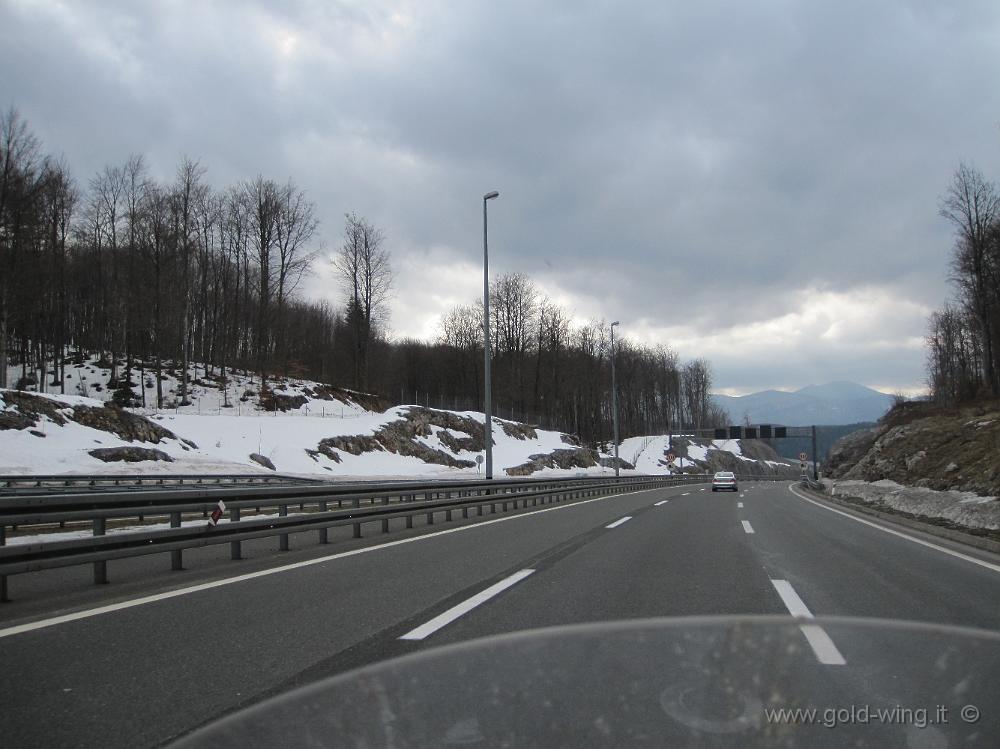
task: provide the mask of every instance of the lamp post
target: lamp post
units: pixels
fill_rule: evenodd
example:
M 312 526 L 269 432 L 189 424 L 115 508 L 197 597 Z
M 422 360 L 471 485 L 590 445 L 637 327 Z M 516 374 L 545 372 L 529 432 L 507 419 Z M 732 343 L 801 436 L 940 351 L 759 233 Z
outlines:
M 611 338 L 611 362 L 612 384 L 613 416 L 613 430 L 614 450 L 615 472 L 616 477 L 620 476 L 619 451 L 618 413 L 615 368 L 615 353 L 614 328 L 619 325 L 619 321 L 613 321 L 610 326 Z
M 485 415 L 486 479 L 493 479 L 492 442 L 492 413 L 491 390 L 491 348 L 490 325 L 489 287 L 487 224 L 487 201 L 497 198 L 500 194 L 496 191 L 492 191 L 485 194 L 483 198 L 484 294 L 484 318 L 483 322 L 484 338 L 484 405 Z

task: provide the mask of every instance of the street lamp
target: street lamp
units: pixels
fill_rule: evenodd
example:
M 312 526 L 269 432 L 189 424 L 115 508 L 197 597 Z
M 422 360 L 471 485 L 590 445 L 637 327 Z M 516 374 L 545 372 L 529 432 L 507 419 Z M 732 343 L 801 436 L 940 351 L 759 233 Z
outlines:
M 619 321 L 613 321 L 610 326 L 611 338 L 611 362 L 612 384 L 613 408 L 613 430 L 614 450 L 615 472 L 616 477 L 620 476 L 619 450 L 618 414 L 616 380 L 615 373 L 615 355 L 614 328 L 620 324 Z
M 500 194 L 496 191 L 490 191 L 483 196 L 484 262 L 484 366 L 485 378 L 484 389 L 486 465 L 486 479 L 493 479 L 492 462 L 492 435 L 491 368 L 490 319 L 489 294 L 488 247 L 487 234 L 487 201 L 497 198 Z

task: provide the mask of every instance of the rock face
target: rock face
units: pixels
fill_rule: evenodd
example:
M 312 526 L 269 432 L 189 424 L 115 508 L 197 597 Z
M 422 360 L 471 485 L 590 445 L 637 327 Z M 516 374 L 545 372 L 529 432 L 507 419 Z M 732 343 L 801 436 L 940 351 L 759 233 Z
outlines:
M 126 446 L 127 447 L 101 448 L 90 450 L 89 455 L 105 462 L 131 462 L 156 461 L 173 462 L 173 458 L 164 452 L 156 449 Z
M 476 452 L 485 449 L 485 429 L 483 424 L 469 417 L 465 417 L 458 414 L 415 406 L 401 409 L 405 417 L 382 426 L 372 435 L 337 436 L 321 440 L 317 451 L 338 462 L 342 459 L 337 450 L 357 455 L 368 452 L 386 451 L 401 455 L 415 457 L 427 463 L 459 468 L 475 467 L 474 461 L 455 458 L 446 452 L 426 445 L 417 438 L 428 438 L 435 434 L 434 427 L 438 428 L 437 437 L 453 451 L 464 450 Z M 452 432 L 463 432 L 468 436 L 458 436 Z
M 3 401 L 9 406 L 15 406 L 18 412 L 0 412 L 0 429 L 23 429 L 32 427 L 43 415 L 60 426 L 70 421 L 113 434 L 124 440 L 157 444 L 166 439 L 177 439 L 173 433 L 145 417 L 130 413 L 111 400 L 102 407 L 72 406 L 61 401 L 32 394 L 13 391 L 3 391 Z
M 165 439 L 177 439 L 173 433 L 152 421 L 124 410 L 110 401 L 104 408 L 81 406 L 73 407 L 73 420 L 84 425 L 112 433 L 124 440 L 146 442 L 156 444 Z
M 597 466 L 599 462 L 599 456 L 596 450 L 585 448 L 578 448 L 574 449 L 558 449 L 546 454 L 536 454 L 529 456 L 529 461 L 520 465 L 506 469 L 506 473 L 511 476 L 526 476 L 546 468 L 559 468 L 563 469 L 586 468 Z
M 828 473 L 833 478 L 872 482 L 891 480 L 901 485 L 971 492 L 981 496 L 1000 496 L 1000 401 L 987 401 L 956 408 L 947 408 L 928 402 L 911 401 L 896 406 L 870 431 L 849 435 L 834 445 L 828 456 Z

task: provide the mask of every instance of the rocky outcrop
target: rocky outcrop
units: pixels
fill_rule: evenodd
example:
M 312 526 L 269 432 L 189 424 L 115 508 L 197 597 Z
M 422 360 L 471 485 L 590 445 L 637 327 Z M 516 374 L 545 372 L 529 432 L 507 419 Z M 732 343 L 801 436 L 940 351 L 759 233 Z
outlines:
M 3 391 L 2 398 L 8 407 L 15 407 L 16 411 L 8 410 L 0 411 L 0 429 L 23 429 L 31 427 L 44 416 L 61 427 L 70 421 L 113 434 L 126 441 L 135 441 L 157 444 L 166 439 L 177 439 L 173 433 L 153 421 L 125 410 L 113 401 L 106 403 L 103 407 L 73 406 L 59 400 L 28 393 L 12 391 Z
M 599 465 L 600 459 L 596 450 L 585 448 L 578 448 L 574 449 L 557 449 L 547 454 L 536 454 L 529 456 L 529 461 L 517 466 L 506 469 L 506 473 L 511 476 L 526 476 L 547 468 L 574 469 L 590 468 Z
M 538 440 L 536 429 L 530 425 L 516 422 L 500 421 L 500 425 L 505 434 L 509 437 L 520 440 Z
M 372 435 L 340 436 L 322 439 L 317 451 L 338 462 L 340 457 L 336 450 L 358 455 L 368 452 L 385 451 L 417 458 L 427 463 L 459 468 L 475 467 L 472 460 L 458 459 L 443 451 L 429 446 L 419 439 L 432 437 L 436 433 L 441 442 L 454 451 L 478 452 L 485 449 L 485 428 L 481 422 L 455 413 L 415 406 L 399 410 L 402 418 L 384 425 Z M 458 436 L 455 432 L 463 433 L 467 436 Z
M 56 424 L 64 425 L 67 420 L 63 412 L 71 407 L 66 403 L 20 391 L 4 390 L 1 398 L 8 408 L 0 412 L 0 430 L 15 429 L 26 429 L 32 427 L 44 415 Z
M 249 454 L 249 458 L 260 465 L 270 470 L 275 471 L 276 469 L 272 461 L 267 457 L 257 453 Z
M 376 437 L 369 435 L 350 435 L 346 436 L 339 436 L 323 439 L 319 444 L 318 451 L 328 455 L 334 448 L 357 456 L 365 452 L 381 451 L 385 449 Z M 339 455 L 335 458 L 339 463 Z
M 827 462 L 827 475 L 833 478 L 871 482 L 887 480 L 903 485 L 945 491 L 968 491 L 980 496 L 1000 496 L 1000 402 L 988 401 L 956 408 L 947 408 L 928 402 L 912 401 L 896 405 L 873 429 L 849 435 L 836 443 L 830 451 Z
M 86 426 L 115 434 L 123 440 L 145 442 L 157 444 L 166 439 L 177 439 L 173 433 L 154 422 L 141 416 L 128 412 L 110 401 L 102 408 L 79 406 L 73 408 L 73 420 Z
M 173 462 L 173 458 L 164 452 L 156 449 L 126 446 L 125 447 L 101 448 L 90 450 L 89 455 L 105 462 L 131 462 L 156 461 Z

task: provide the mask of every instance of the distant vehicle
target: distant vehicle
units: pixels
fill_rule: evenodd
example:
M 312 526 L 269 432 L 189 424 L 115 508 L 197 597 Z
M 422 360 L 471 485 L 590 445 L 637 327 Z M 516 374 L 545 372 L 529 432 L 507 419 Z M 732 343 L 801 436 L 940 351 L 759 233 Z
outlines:
M 719 472 L 714 475 L 712 483 L 712 491 L 727 490 L 738 491 L 737 481 L 735 475 L 731 472 Z

